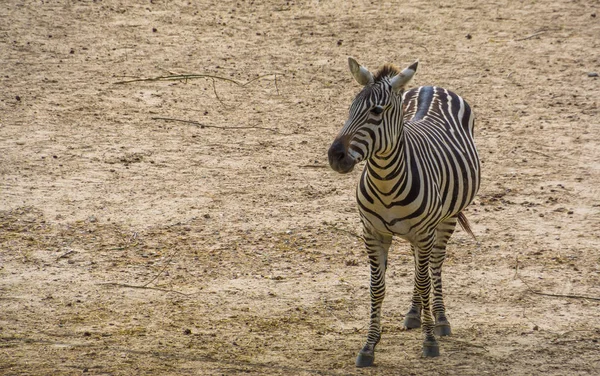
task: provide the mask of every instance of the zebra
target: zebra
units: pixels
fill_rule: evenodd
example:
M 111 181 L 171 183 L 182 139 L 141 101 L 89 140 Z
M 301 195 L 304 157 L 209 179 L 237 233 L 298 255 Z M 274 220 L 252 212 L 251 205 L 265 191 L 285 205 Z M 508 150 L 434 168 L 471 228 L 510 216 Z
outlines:
M 350 106 L 348 119 L 328 150 L 328 158 L 331 168 L 340 173 L 349 173 L 360 161 L 366 161 L 356 192 L 357 200 L 370 267 L 370 289 L 371 311 L 367 340 L 356 360 L 357 367 L 371 366 L 374 361 L 374 350 L 381 337 L 381 309 L 385 294 L 385 276 L 388 260 L 388 252 L 394 235 L 410 243 L 415 263 L 414 285 L 411 305 L 403 323 L 406 329 L 422 327 L 424 335 L 423 357 L 439 357 L 439 346 L 435 336 L 451 335 L 450 324 L 446 316 L 442 293 L 442 266 L 446 253 L 446 246 L 458 222 L 469 234 L 473 235 L 462 210 L 472 202 L 480 186 L 480 161 L 473 139 L 474 117 L 470 107 L 464 99 L 449 90 L 433 86 L 426 86 L 405 90 L 417 70 L 419 60 L 402 70 L 390 64 L 383 65 L 374 75 L 350 56 L 348 60 L 351 74 L 358 83 L 364 86 Z

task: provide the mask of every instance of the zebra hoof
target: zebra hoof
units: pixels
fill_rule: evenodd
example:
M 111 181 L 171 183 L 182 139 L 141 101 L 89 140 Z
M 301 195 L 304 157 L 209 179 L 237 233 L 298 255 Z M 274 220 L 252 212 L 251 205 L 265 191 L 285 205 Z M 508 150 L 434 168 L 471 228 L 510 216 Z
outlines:
M 449 336 L 453 333 L 451 333 L 451 328 L 449 322 L 445 321 L 446 322 L 440 322 L 435 324 L 434 331 L 435 335 L 438 336 Z
M 362 368 L 363 367 L 369 367 L 373 366 L 374 360 L 374 353 L 365 352 L 361 351 L 361 353 L 360 351 L 356 360 L 356 367 Z
M 426 340 L 423 345 L 423 356 L 426 357 L 438 357 L 440 354 L 439 346 L 436 340 Z
M 409 313 L 405 316 L 404 323 L 404 327 L 407 329 L 413 329 L 420 328 L 421 324 L 420 315 L 415 313 L 416 314 Z

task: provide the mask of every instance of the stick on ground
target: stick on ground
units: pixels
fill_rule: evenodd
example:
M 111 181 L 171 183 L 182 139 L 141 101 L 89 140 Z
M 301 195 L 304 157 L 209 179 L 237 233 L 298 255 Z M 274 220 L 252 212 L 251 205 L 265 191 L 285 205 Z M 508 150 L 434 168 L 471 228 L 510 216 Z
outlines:
M 244 126 L 230 127 L 224 126 L 208 125 L 195 121 L 179 119 L 163 117 L 152 117 L 151 120 L 160 120 L 174 122 L 180 122 L 195 125 L 201 128 L 213 128 L 230 130 L 243 129 L 258 129 L 265 130 L 277 133 L 281 133 L 276 129 L 263 127 L 251 126 Z
M 578 295 L 564 294 L 558 294 L 548 293 L 537 291 L 535 290 L 531 287 L 517 274 L 517 278 L 524 284 L 530 292 L 537 295 L 553 297 L 567 298 L 574 299 L 582 299 L 589 300 L 600 301 L 600 297 L 595 297 Z

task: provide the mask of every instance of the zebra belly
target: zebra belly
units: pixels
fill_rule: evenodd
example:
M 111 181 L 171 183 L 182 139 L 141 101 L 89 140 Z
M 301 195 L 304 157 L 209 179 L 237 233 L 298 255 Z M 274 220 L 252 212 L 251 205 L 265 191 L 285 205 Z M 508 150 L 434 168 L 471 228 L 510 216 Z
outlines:
M 393 210 L 386 210 L 377 212 L 373 212 L 361 207 L 360 210 L 360 214 L 364 225 L 377 232 L 396 236 L 405 240 L 411 242 L 415 239 L 414 226 L 413 228 L 414 223 L 412 219 L 402 220 L 398 220 L 399 217 L 397 213 L 395 215 Z

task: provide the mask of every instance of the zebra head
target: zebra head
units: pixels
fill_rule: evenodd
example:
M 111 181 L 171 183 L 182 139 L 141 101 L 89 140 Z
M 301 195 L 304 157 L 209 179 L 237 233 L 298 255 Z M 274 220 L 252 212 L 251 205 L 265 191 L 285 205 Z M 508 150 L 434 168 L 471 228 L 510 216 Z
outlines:
M 384 156 L 393 150 L 398 140 L 402 125 L 402 95 L 405 87 L 416 72 L 418 61 L 401 71 L 392 65 L 385 65 L 374 75 L 351 57 L 348 58 L 350 71 L 356 81 L 364 87 L 351 104 L 347 121 L 329 149 L 328 154 L 329 163 L 333 170 L 342 173 L 349 173 L 357 163 L 370 158 L 375 154 L 379 156 Z

